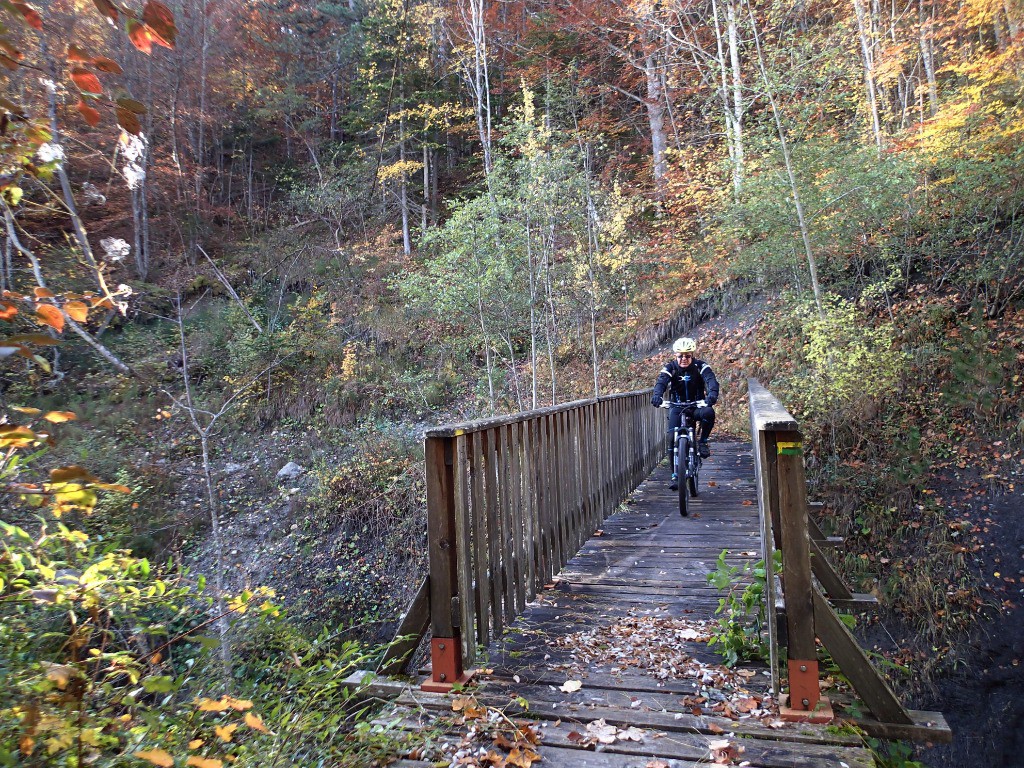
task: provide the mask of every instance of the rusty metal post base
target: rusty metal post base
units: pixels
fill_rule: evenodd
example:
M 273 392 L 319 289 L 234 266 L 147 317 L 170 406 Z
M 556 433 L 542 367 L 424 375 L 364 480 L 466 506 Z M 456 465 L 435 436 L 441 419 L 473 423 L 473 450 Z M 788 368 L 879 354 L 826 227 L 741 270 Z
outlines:
M 445 693 L 450 692 L 455 685 L 465 685 L 474 676 L 475 671 L 464 671 L 462 664 L 461 639 L 457 637 L 453 638 L 442 638 L 432 638 L 431 645 L 431 679 L 421 685 L 422 691 Z
M 789 694 L 781 694 L 780 699 L 779 715 L 782 720 L 790 722 L 806 722 L 818 724 L 825 724 L 833 722 L 835 715 L 828 697 L 819 697 L 818 701 L 813 710 L 789 708 Z
M 472 678 L 476 673 L 476 670 L 465 671 L 458 679 L 451 682 L 442 682 L 431 680 L 424 681 L 421 685 L 420 689 L 425 692 L 442 693 L 449 693 L 457 685 L 463 686 L 469 683 Z

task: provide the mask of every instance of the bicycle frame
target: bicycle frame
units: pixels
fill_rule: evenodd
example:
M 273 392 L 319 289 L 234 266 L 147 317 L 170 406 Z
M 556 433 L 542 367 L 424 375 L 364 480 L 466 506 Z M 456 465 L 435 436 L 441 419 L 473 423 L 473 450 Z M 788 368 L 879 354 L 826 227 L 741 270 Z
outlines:
M 694 415 L 695 408 L 699 406 L 700 402 L 672 402 L 662 406 L 668 408 L 677 407 L 681 409 L 680 424 L 673 428 L 672 441 L 672 469 L 679 496 L 679 504 L 680 514 L 684 517 L 688 515 L 688 497 L 698 497 L 698 478 L 702 460 L 699 453 L 696 437 L 696 419 Z

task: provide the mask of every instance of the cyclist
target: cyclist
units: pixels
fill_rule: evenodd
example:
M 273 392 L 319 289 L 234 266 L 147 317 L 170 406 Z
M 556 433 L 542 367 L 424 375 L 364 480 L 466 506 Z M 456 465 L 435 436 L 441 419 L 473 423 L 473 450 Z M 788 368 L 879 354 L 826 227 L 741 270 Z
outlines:
M 696 408 L 694 416 L 701 426 L 698 447 L 701 458 L 710 456 L 708 440 L 715 423 L 715 412 L 712 406 L 717 402 L 719 395 L 719 384 L 713 371 L 707 363 L 695 358 L 696 342 L 693 338 L 683 337 L 673 342 L 674 359 L 667 362 L 659 372 L 651 401 L 653 406 L 661 407 L 665 393 L 669 391 L 670 403 L 704 400 L 708 406 Z M 667 437 L 668 455 L 671 460 L 673 430 L 680 426 L 682 418 L 682 407 L 670 405 Z

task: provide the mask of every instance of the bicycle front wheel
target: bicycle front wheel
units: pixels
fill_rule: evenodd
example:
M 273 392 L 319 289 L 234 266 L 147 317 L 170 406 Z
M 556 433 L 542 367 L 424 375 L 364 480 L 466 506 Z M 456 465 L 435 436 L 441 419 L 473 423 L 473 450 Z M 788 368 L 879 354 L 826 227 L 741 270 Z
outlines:
M 688 485 L 689 479 L 684 481 L 683 475 L 687 473 L 689 452 L 690 448 L 688 439 L 684 436 L 680 436 L 677 445 L 677 455 L 679 458 L 679 470 L 678 486 L 679 508 L 680 515 L 684 517 L 688 516 Z
M 687 476 L 687 484 L 691 497 L 698 497 L 698 492 L 700 461 L 696 454 L 696 450 L 694 447 L 693 454 L 689 456 Z

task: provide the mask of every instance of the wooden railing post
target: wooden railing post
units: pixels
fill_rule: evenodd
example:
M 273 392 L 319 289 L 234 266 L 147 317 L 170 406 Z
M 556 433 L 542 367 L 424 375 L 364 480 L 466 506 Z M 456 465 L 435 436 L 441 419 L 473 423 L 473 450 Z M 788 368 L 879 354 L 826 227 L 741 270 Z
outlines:
M 431 619 L 432 637 L 431 647 L 432 679 L 423 684 L 423 689 L 431 691 L 448 691 L 454 684 L 468 680 L 469 674 L 463 668 L 463 661 L 458 583 L 458 544 L 456 530 L 456 517 L 454 467 L 454 439 L 450 437 L 428 437 L 425 442 Z
M 802 435 L 795 431 L 777 431 L 774 435 L 776 459 L 783 568 L 783 582 L 786 600 L 789 687 L 788 701 L 784 703 L 783 716 L 787 709 L 805 716 L 818 710 L 821 702 L 812 591 L 810 552 L 806 511 L 806 482 L 803 463 Z M 832 714 L 825 701 L 821 717 L 831 721 Z

